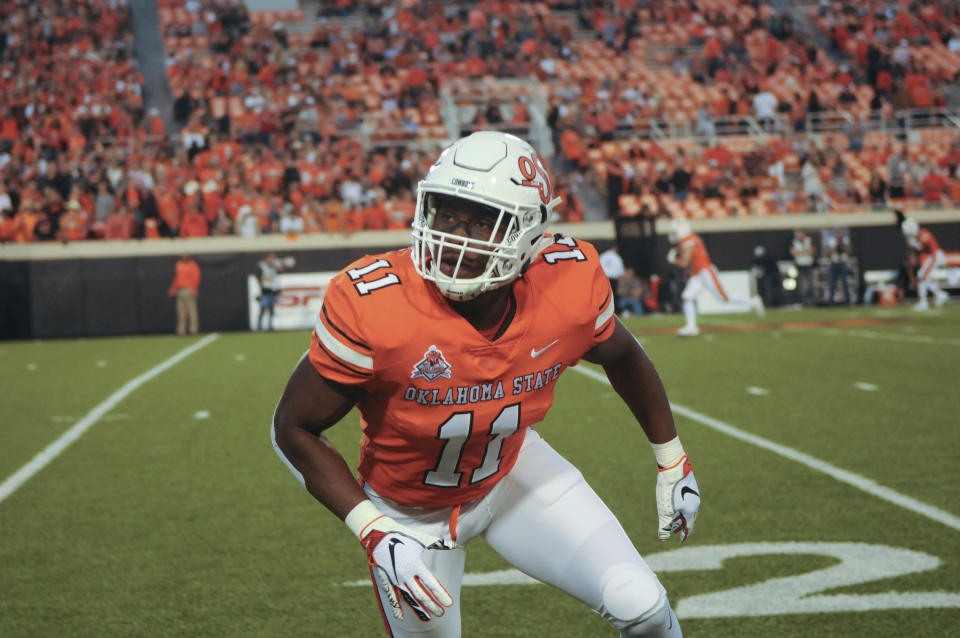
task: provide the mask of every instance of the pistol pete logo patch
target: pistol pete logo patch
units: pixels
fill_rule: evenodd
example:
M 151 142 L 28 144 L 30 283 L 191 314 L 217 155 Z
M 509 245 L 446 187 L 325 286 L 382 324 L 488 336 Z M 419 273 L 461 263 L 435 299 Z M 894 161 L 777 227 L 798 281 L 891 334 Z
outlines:
M 424 378 L 429 381 L 442 377 L 447 379 L 451 378 L 451 367 L 445 360 L 442 353 L 435 345 L 431 345 L 425 354 L 422 360 L 415 364 L 411 375 L 411 379 L 420 378 Z

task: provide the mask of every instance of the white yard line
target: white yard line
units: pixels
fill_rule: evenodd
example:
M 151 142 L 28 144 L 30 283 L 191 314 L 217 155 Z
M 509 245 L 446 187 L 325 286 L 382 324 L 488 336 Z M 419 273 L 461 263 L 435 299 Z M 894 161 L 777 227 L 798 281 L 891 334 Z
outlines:
M 0 485 L 0 503 L 47 465 L 108 413 L 118 404 L 142 385 L 216 339 L 219 335 L 214 333 L 207 336 L 127 383 L 94 408 L 90 412 Z
M 934 345 L 941 345 L 960 346 L 960 339 L 945 337 L 935 337 L 922 335 L 889 333 L 858 329 L 823 328 L 825 329 L 815 329 L 818 333 L 832 336 L 851 337 L 857 337 L 876 340 Z
M 872 480 L 828 463 L 807 454 L 765 439 L 693 410 L 671 402 L 671 407 L 674 412 L 715 430 L 780 455 L 886 501 L 892 503 L 956 530 L 960 532 L 960 517 L 885 487 Z M 605 375 L 592 369 L 580 365 L 571 369 L 600 382 L 610 384 Z

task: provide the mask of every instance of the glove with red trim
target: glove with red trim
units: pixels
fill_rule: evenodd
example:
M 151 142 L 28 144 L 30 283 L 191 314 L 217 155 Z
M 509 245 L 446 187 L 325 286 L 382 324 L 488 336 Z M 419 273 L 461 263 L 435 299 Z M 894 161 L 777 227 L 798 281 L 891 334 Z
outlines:
M 688 455 L 684 454 L 675 463 L 666 468 L 658 466 L 659 470 L 656 491 L 656 496 L 659 519 L 658 539 L 662 541 L 670 540 L 671 534 L 681 533 L 681 542 L 685 541 L 692 531 L 700 505 L 700 491 L 692 470 Z
M 444 607 L 450 607 L 454 602 L 452 597 L 424 563 L 424 552 L 428 550 L 443 550 L 451 548 L 440 538 L 425 535 L 408 528 L 379 512 L 370 501 L 363 501 L 346 519 L 348 526 L 355 531 L 366 551 L 368 562 L 390 604 L 394 617 L 400 621 L 405 617 L 400 601 L 401 597 L 423 622 L 444 615 Z

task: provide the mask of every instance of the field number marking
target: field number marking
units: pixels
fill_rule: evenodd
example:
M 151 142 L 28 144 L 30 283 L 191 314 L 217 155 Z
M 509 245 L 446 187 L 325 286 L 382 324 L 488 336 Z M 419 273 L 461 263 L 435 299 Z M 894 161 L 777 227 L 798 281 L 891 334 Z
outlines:
M 830 589 L 861 584 L 936 569 L 941 563 L 939 558 L 917 551 L 880 545 L 853 543 L 790 542 L 786 543 L 752 543 L 682 548 L 649 556 L 646 561 L 655 572 L 723 569 L 724 561 L 735 558 L 779 554 L 823 556 L 838 559 L 838 564 L 803 574 L 775 578 L 751 585 L 681 599 L 675 608 L 679 618 L 701 618 L 763 616 L 791 614 L 947 607 L 960 607 L 960 593 L 938 592 L 889 592 L 874 594 L 820 594 Z
M 881 545 L 856 543 L 782 542 L 778 543 L 750 543 L 679 548 L 646 556 L 645 561 L 656 573 L 723 569 L 726 561 L 737 558 L 773 555 L 814 555 L 837 559 L 839 563 L 825 568 L 798 575 L 774 578 L 755 584 L 680 599 L 673 607 L 679 618 L 741 617 L 898 609 L 960 608 L 960 592 L 889 592 L 874 594 L 820 594 L 827 590 L 933 570 L 940 566 L 941 559 L 923 552 Z M 530 585 L 541 583 L 517 570 L 510 569 L 491 572 L 464 574 L 463 586 Z M 350 587 L 372 586 L 367 579 L 343 583 Z

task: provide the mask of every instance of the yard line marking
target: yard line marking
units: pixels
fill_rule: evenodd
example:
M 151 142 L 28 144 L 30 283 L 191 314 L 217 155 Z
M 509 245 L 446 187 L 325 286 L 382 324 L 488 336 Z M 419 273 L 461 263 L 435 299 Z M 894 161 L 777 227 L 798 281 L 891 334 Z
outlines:
M 107 414 L 100 419 L 104 421 L 127 420 L 128 416 L 127 414 L 115 413 L 117 414 Z M 71 423 L 77 419 L 72 416 L 51 416 L 51 421 L 55 423 Z
M 960 531 L 960 518 L 948 512 L 905 495 L 883 486 L 870 479 L 838 467 L 807 454 L 747 432 L 721 421 L 672 402 L 670 406 L 673 411 L 710 428 L 783 456 L 886 501 L 899 506 Z M 571 369 L 598 381 L 609 384 L 606 376 L 592 369 L 578 365 Z
M 70 445 L 77 440 L 93 425 L 100 420 L 125 398 L 145 383 L 218 338 L 218 333 L 212 333 L 127 383 L 94 408 L 89 413 L 12 475 L 0 484 L 0 503 L 47 465 Z
M 833 336 L 856 337 L 878 340 L 882 340 L 907 343 L 916 343 L 932 345 L 945 345 L 960 346 L 960 339 L 947 337 L 943 338 L 922 335 L 887 333 L 865 330 L 844 330 L 833 328 L 818 331 L 819 333 Z

